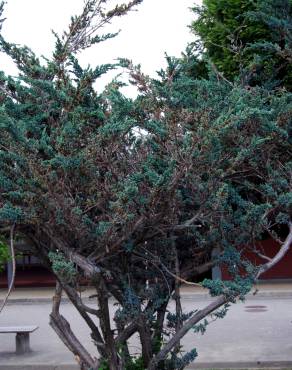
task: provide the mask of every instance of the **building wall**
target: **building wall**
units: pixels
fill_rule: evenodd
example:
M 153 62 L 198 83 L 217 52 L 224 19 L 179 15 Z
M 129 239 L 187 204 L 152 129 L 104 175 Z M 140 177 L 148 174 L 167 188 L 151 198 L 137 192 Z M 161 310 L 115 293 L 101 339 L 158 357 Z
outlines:
M 265 273 L 261 275 L 260 280 L 271 279 L 292 279 L 292 247 L 285 256 L 285 257 L 269 270 Z M 256 243 L 256 249 L 263 254 L 270 258 L 274 257 L 279 250 L 280 246 L 275 240 L 271 239 L 266 240 L 262 241 Z M 254 253 L 249 251 L 244 254 L 253 264 L 258 265 L 265 263 L 266 261 Z M 227 270 L 223 268 L 222 271 L 222 280 L 229 280 L 230 278 Z

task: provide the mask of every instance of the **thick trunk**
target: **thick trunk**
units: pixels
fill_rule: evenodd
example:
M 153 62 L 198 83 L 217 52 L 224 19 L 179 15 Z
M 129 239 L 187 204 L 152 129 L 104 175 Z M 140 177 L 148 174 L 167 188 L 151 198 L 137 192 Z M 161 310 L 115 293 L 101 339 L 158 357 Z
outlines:
M 119 360 L 114 339 L 113 332 L 111 328 L 110 319 L 109 308 L 108 295 L 108 291 L 106 290 L 104 282 L 101 280 L 97 288 L 97 293 L 100 311 L 100 324 L 103 335 L 104 340 L 106 347 L 107 357 L 109 365 L 110 370 L 120 370 Z
M 120 357 L 120 363 L 121 369 L 125 369 L 125 367 L 126 363 L 130 361 L 130 355 L 129 348 L 127 342 L 128 337 L 126 339 L 119 342 L 117 347 L 117 341 L 115 341 L 116 347 L 117 348 L 121 348 Z M 123 332 L 124 334 L 125 329 L 124 325 L 118 322 L 116 324 L 118 332 L 118 338 Z
M 180 280 L 179 282 L 180 274 L 180 269 L 178 256 L 176 248 L 175 249 L 175 269 L 177 278 L 175 280 L 175 295 L 176 315 L 176 325 L 175 329 L 177 334 L 181 328 L 183 323 L 182 320 L 182 308 L 181 304 L 180 287 Z M 175 352 L 179 354 L 180 348 L 180 341 L 178 341 L 175 347 Z
M 163 332 L 163 328 L 165 317 L 166 312 L 169 301 L 169 297 L 166 302 L 157 310 L 157 314 L 156 325 L 152 338 L 155 342 L 154 348 L 154 352 L 156 353 L 160 351 L 160 343 L 162 339 Z
M 147 325 L 147 320 L 142 313 L 138 324 L 138 329 L 140 337 L 140 340 L 142 348 L 142 355 L 144 366 L 147 367 L 152 358 L 152 348 L 151 333 L 148 323 Z

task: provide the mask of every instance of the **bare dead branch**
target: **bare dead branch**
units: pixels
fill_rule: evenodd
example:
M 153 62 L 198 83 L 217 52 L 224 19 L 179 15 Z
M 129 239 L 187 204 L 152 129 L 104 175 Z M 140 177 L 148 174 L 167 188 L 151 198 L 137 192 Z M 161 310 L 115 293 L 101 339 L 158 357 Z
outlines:
M 273 259 L 263 254 L 257 250 L 252 249 L 254 250 L 253 251 L 256 255 L 265 260 L 271 262 L 272 260 Z
M 261 266 L 257 274 L 256 278 L 258 279 L 260 276 L 261 275 L 270 269 L 281 260 L 286 254 L 289 250 L 291 246 L 292 242 L 292 224 L 290 221 L 289 226 L 289 232 L 287 237 L 285 241 L 282 245 L 278 252 L 270 261 L 265 264 Z
M 70 298 L 74 299 L 74 303 L 81 309 L 89 313 L 98 317 L 100 313 L 99 310 L 94 309 L 84 304 L 82 300 L 78 294 L 77 294 L 76 290 L 72 288 L 67 284 L 63 284 L 65 290 L 69 297 Z
M 180 277 L 173 273 L 161 262 L 160 263 L 161 265 L 165 271 L 175 279 L 178 281 L 179 281 L 185 284 L 193 286 L 197 286 L 201 287 L 203 286 L 199 283 L 196 283 L 188 281 Z
M 97 359 L 93 359 L 76 337 L 72 331 L 69 324 L 65 318 L 59 313 L 59 309 L 61 301 L 62 291 L 62 287 L 58 281 L 56 285 L 55 295 L 53 301 L 52 312 L 50 316 L 50 324 L 55 331 L 63 342 L 74 355 L 76 360 L 79 364 L 82 369 L 85 365 L 92 368 L 92 369 L 97 370 L 99 366 L 99 362 Z
M 218 77 L 218 79 L 221 79 L 226 82 L 231 86 L 233 87 L 233 83 L 226 78 L 221 72 L 219 72 L 215 64 L 211 62 L 210 63 L 212 68 L 215 73 Z
M 67 247 L 65 243 L 56 237 L 55 238 L 49 230 L 43 230 L 50 239 L 52 241 L 56 248 L 63 252 L 69 260 L 73 262 L 84 272 L 85 276 L 91 279 L 96 278 L 101 274 L 101 270 L 99 267 L 92 263 L 87 259 L 76 252 L 71 250 Z
M 91 307 L 84 305 L 81 299 L 73 288 L 71 288 L 68 284 L 62 283 L 62 285 L 67 294 L 69 298 L 88 326 L 91 331 L 91 336 L 95 343 L 97 347 L 99 352 L 102 356 L 106 355 L 105 345 L 101 334 L 98 328 L 95 323 L 88 314 L 89 313 L 99 317 L 100 313 L 99 310 L 92 309 Z
M 132 10 L 136 6 L 140 4 L 144 0 L 135 0 L 131 1 L 126 4 L 117 5 L 112 9 L 108 11 L 104 11 L 103 4 L 107 1 L 86 0 L 82 13 L 78 16 L 72 19 L 68 32 L 64 32 L 62 39 L 64 40 L 62 62 L 65 60 L 67 55 L 78 52 L 80 50 L 90 47 L 97 32 L 107 24 L 110 24 L 113 18 L 123 16 Z
M 200 213 L 196 214 L 190 219 L 184 222 L 183 224 L 174 226 L 172 229 L 175 230 L 182 230 L 189 227 L 192 227 L 194 222 L 198 220 L 202 216 L 199 214 Z M 201 227 L 201 225 L 197 225 L 196 227 Z

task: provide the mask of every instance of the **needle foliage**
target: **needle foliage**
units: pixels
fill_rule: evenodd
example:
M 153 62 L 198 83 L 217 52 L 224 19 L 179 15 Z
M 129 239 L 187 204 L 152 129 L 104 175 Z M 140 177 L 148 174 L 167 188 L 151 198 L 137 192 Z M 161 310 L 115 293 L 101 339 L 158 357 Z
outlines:
M 13 77 L 0 73 L 0 224 L 3 228 L 15 225 L 17 233 L 28 241 L 44 264 L 54 272 L 58 282 L 50 321 L 53 328 L 78 361 L 82 369 L 149 369 L 183 369 L 197 357 L 196 351 L 184 352 L 179 342 L 187 332 L 204 333 L 211 321 L 224 317 L 230 304 L 250 290 L 258 269 L 243 257 L 245 248 L 269 234 L 276 238 L 286 237 L 292 206 L 291 181 L 292 175 L 291 144 L 292 95 L 285 91 L 272 92 L 263 86 L 247 88 L 228 82 L 212 71 L 206 79 L 196 79 L 190 72 L 198 59 L 188 51 L 181 59 L 167 57 L 168 68 L 160 71 L 156 79 L 146 76 L 128 60 L 121 59 L 118 64 L 128 71 L 131 83 L 139 90 L 138 98 L 132 100 L 121 94 L 119 80 L 112 81 L 100 94 L 93 87 L 100 76 L 116 66 L 110 64 L 85 68 L 78 63 L 78 52 L 113 36 L 96 33 L 114 17 L 125 14 L 141 1 L 135 1 L 106 10 L 106 1 L 87 1 L 82 15 L 72 18 L 68 31 L 57 37 L 53 57 L 42 62 L 29 48 L 10 43 L 0 36 L 0 50 L 10 56 L 19 69 L 19 76 Z M 217 299 L 202 309 L 183 313 L 179 292 L 180 282 L 202 280 L 202 274 L 208 272 L 214 265 L 225 266 L 233 280 L 227 281 L 205 279 L 201 284 Z M 97 353 L 90 353 L 73 333 L 68 322 L 59 312 L 59 305 L 63 289 L 90 330 Z M 81 300 L 78 290 L 81 283 L 91 284 L 97 292 L 93 304 L 88 306 Z M 137 334 L 141 345 L 137 356 L 130 351 L 130 338 Z M 176 310 L 170 310 L 168 304 L 173 298 Z M 109 296 L 114 300 L 114 314 L 110 308 Z

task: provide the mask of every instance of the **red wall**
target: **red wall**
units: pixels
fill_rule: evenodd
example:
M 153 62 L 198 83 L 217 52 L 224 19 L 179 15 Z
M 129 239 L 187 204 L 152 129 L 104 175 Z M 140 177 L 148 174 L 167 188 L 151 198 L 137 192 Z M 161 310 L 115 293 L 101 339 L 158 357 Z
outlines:
M 292 279 L 292 247 L 285 256 L 285 257 L 269 270 L 265 273 L 261 275 L 260 279 L 264 280 L 265 279 Z M 272 239 L 269 239 L 256 243 L 256 247 L 258 251 L 267 256 L 272 258 L 278 251 L 280 247 L 276 241 Z M 262 264 L 266 262 L 265 260 L 259 257 L 250 251 L 245 253 L 244 252 L 244 256 L 248 258 L 253 264 L 257 265 Z M 226 269 L 222 268 L 222 280 L 229 280 L 230 277 Z

